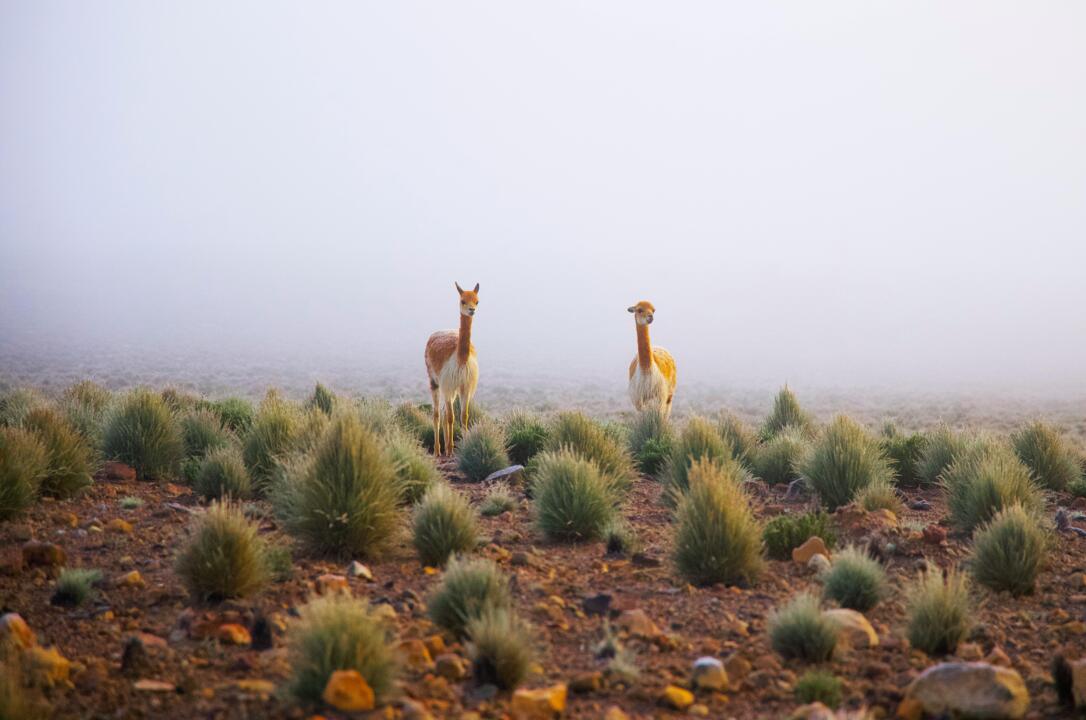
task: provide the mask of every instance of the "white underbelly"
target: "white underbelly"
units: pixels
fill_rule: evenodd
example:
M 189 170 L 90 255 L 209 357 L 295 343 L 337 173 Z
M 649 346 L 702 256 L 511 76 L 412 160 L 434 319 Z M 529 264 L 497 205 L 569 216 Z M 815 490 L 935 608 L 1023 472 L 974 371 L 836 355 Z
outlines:
M 478 364 L 476 358 L 472 356 L 462 365 L 456 357 L 451 358 L 442 368 L 437 379 L 439 390 L 444 397 L 450 401 L 457 397 L 462 390 L 472 392 L 477 384 L 478 376 Z
M 648 406 L 665 404 L 668 392 L 666 380 L 658 368 L 653 364 L 646 373 L 638 364 L 629 382 L 629 394 L 632 402 L 638 411 Z

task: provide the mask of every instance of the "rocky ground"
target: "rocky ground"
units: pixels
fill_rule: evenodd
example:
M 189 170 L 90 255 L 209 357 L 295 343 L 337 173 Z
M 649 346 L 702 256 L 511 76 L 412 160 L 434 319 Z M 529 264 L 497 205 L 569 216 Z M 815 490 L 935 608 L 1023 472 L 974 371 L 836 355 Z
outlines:
M 295 609 L 314 593 L 321 575 L 344 575 L 352 594 L 389 607 L 410 660 L 402 684 L 402 699 L 374 712 L 380 717 L 503 717 L 510 713 L 511 697 L 478 689 L 464 673 L 463 648 L 445 641 L 426 618 L 425 599 L 440 575 L 421 566 L 404 538 L 391 553 L 349 573 L 349 563 L 314 559 L 295 547 L 293 578 L 275 584 L 252 600 L 209 606 L 192 602 L 172 569 L 173 558 L 200 503 L 188 487 L 108 477 L 101 472 L 90 490 L 74 501 L 41 501 L 24 518 L 0 526 L 0 604 L 4 613 L 19 613 L 43 647 L 53 646 L 60 656 L 41 653 L 56 678 L 50 697 L 56 718 L 274 718 L 341 717 L 328 707 L 299 707 L 281 692 L 291 668 L 282 641 Z M 608 556 L 602 544 L 556 545 L 546 543 L 533 526 L 530 505 L 524 498 L 513 512 L 480 521 L 489 539 L 481 553 L 498 561 L 513 578 L 519 611 L 534 623 L 540 666 L 529 687 L 568 684 L 567 718 L 663 717 L 687 714 L 724 718 L 786 718 L 797 708 L 792 686 L 807 666 L 778 658 L 770 648 L 765 623 L 771 610 L 799 591 L 819 587 L 807 563 L 773 560 L 753 587 L 689 587 L 677 579 L 670 562 L 670 525 L 657 482 L 644 478 L 635 484 L 625 512 L 645 547 L 634 557 Z M 846 509 L 837 516 L 842 541 L 869 543 L 885 562 L 895 592 L 867 616 L 879 640 L 873 647 L 863 637 L 827 667 L 845 682 L 845 709 L 867 708 L 874 717 L 895 715 L 910 681 L 938 661 L 910 649 L 904 638 L 904 602 L 899 590 L 926 559 L 950 567 L 968 555 L 967 542 L 947 532 L 945 508 L 938 491 L 907 491 L 909 509 L 898 517 Z M 1035 595 L 1018 599 L 978 590 L 977 627 L 952 660 L 982 660 L 1016 669 L 1030 692 L 1029 718 L 1071 717 L 1058 703 L 1049 664 L 1060 647 L 1086 649 L 1086 539 L 1072 532 L 1059 534 Z M 50 605 L 55 566 L 100 568 L 106 580 L 96 600 L 74 609 Z M 634 656 L 640 676 L 624 681 L 602 674 L 606 661 L 596 657 L 595 647 L 604 636 L 608 621 Z M 785 488 L 755 484 L 756 512 L 763 517 L 803 510 L 809 501 L 785 499 Z M 704 656 L 721 659 L 728 671 L 727 687 L 719 691 L 695 688 L 690 677 L 695 660 Z M 261 529 L 275 544 L 291 544 L 263 504 L 255 503 L 250 510 L 263 514 Z M 446 463 L 449 478 L 477 502 L 486 494 L 485 485 L 467 483 Z M 1049 515 L 1072 503 L 1068 496 L 1050 495 Z M 142 499 L 140 506 L 125 510 L 122 498 Z

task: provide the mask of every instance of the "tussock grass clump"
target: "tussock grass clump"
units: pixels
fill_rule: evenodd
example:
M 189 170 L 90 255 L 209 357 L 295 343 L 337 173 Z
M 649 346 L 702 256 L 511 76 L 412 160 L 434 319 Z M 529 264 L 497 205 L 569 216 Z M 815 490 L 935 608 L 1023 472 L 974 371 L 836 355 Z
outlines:
M 616 518 L 605 528 L 603 536 L 607 553 L 611 555 L 632 555 L 640 551 L 642 544 L 633 527 L 622 518 Z
M 395 467 L 377 435 L 354 414 L 343 414 L 335 417 L 311 458 L 287 464 L 282 478 L 273 487 L 273 502 L 289 530 L 318 552 L 341 556 L 352 555 L 375 556 L 390 542 L 401 523 L 400 501 L 402 494 Z
M 817 536 L 823 540 L 827 548 L 832 550 L 836 542 L 837 535 L 829 515 L 823 512 L 798 515 L 778 515 L 767 522 L 764 530 L 763 537 L 769 557 L 776 560 L 787 560 L 791 558 L 792 550 L 801 545 L 811 537 Z
M 205 402 L 199 395 L 176 387 L 167 387 L 161 391 L 159 395 L 172 413 L 180 415 L 188 411 L 202 407 Z
M 674 559 L 680 575 L 689 582 L 696 585 L 749 583 L 755 579 L 763 567 L 762 527 L 754 516 L 742 484 L 744 472 L 737 462 L 722 464 L 703 458 L 694 462 L 689 471 L 690 489 L 679 498 L 675 514 L 676 524 Z
M 176 571 L 192 595 L 203 600 L 219 600 L 250 595 L 262 588 L 268 581 L 269 575 L 266 559 L 266 544 L 259 535 L 257 526 L 246 519 L 240 506 L 228 501 L 212 503 L 206 512 L 194 518 L 191 535 L 179 553 L 176 564 Z
M 428 491 L 414 511 L 413 526 L 413 544 L 423 564 L 428 566 L 441 567 L 453 553 L 466 553 L 474 549 L 478 543 L 477 517 L 474 510 L 466 498 L 445 483 L 438 483 Z
M 467 629 L 468 640 L 467 648 L 472 664 L 474 681 L 479 685 L 492 684 L 503 690 L 513 690 L 526 679 L 534 658 L 533 640 L 527 626 L 509 608 L 492 608 L 468 622 Z
M 884 453 L 888 459 L 897 485 L 912 487 L 921 484 L 923 479 L 920 474 L 920 464 L 927 446 L 928 438 L 924 435 L 919 433 L 905 434 L 899 433 L 896 427 L 891 423 L 886 423 L 879 441 Z
M 935 565 L 929 564 L 926 571 L 922 571 L 914 582 L 906 588 L 907 637 L 911 645 L 932 656 L 946 655 L 955 651 L 960 641 L 966 637 L 972 626 L 970 619 L 973 609 L 968 577 L 956 570 L 950 569 L 944 573 Z
M 1070 484 L 1068 488 L 1069 493 L 1074 497 L 1086 497 L 1086 476 Z
M 1013 505 L 999 512 L 992 521 L 976 533 L 971 564 L 973 577 L 979 583 L 995 591 L 1005 591 L 1018 596 L 1032 593 L 1037 579 L 1045 563 L 1048 537 L 1037 519 L 1017 505 Z
M 772 437 L 762 446 L 753 450 L 750 456 L 754 473 L 768 483 L 774 484 L 791 482 L 799 477 L 796 467 L 807 451 L 810 444 L 808 439 L 800 429 L 793 427 L 786 427 Z
M 401 430 L 394 430 L 384 438 L 385 448 L 396 467 L 396 474 L 402 490 L 401 503 L 409 505 L 417 503 L 426 493 L 431 488 L 442 481 L 442 475 L 434 463 L 432 455 L 426 452 L 415 437 Z
M 27 413 L 36 408 L 49 405 L 47 401 L 38 391 L 28 388 L 17 388 L 1 395 L 0 396 L 0 426 L 16 427 L 21 425 Z
M 394 411 L 394 420 L 398 427 L 410 436 L 416 438 L 426 450 L 432 453 L 434 448 L 434 438 L 432 418 L 432 407 L 428 412 L 413 403 L 406 402 L 397 406 Z
M 177 470 L 183 455 L 183 442 L 180 429 L 173 414 L 161 396 L 146 389 L 137 389 L 126 395 L 108 420 L 103 440 L 103 452 L 107 457 L 121 461 L 133 467 L 141 479 L 163 479 L 171 477 Z
M 39 487 L 41 493 L 59 498 L 69 498 L 88 486 L 92 483 L 92 450 L 62 414 L 50 408 L 40 407 L 27 412 L 23 420 L 23 426 L 36 435 L 46 449 L 47 468 Z
M 1030 513 L 1039 512 L 1043 506 L 1043 500 L 1027 469 L 1012 451 L 1003 445 L 978 445 L 959 455 L 943 473 L 943 484 L 946 489 L 951 521 L 956 528 L 964 532 L 970 532 L 989 521 L 1001 510 L 1014 504 L 1019 504 Z
M 489 490 L 480 507 L 480 514 L 486 517 L 495 517 L 513 510 L 516 506 L 516 500 L 511 491 L 509 486 L 504 482 L 497 482 Z
M 300 413 L 295 408 L 280 400 L 273 399 L 262 404 L 246 436 L 243 447 L 243 458 L 256 492 L 261 493 L 265 491 L 275 473 L 277 462 L 284 456 L 293 451 L 298 440 L 301 427 Z
M 842 607 L 865 612 L 876 606 L 885 595 L 887 587 L 886 574 L 880 563 L 854 546 L 849 546 L 834 556 L 830 569 L 823 575 L 823 591 L 824 597 L 834 600 Z
M 1042 422 L 1033 422 L 1012 435 L 1011 439 L 1015 452 L 1032 473 L 1035 479 L 1044 487 L 1054 490 L 1064 490 L 1082 478 L 1082 469 L 1073 449 L 1056 429 Z
M 251 402 L 243 398 L 235 397 L 227 397 L 211 403 L 211 409 L 218 415 L 223 426 L 227 429 L 241 437 L 247 434 L 253 423 L 256 414 L 256 410 Z
M 238 499 L 247 499 L 251 494 L 251 484 L 248 472 L 241 457 L 240 451 L 232 444 L 211 450 L 201 463 L 194 482 L 194 490 L 205 499 L 217 499 L 227 497 Z
M 318 410 L 328 416 L 331 416 L 335 408 L 337 401 L 336 395 L 324 385 L 318 382 L 315 386 L 314 390 L 306 404 L 307 409 L 311 409 Z
M 929 485 L 936 484 L 944 471 L 959 454 L 970 447 L 972 439 L 963 433 L 957 432 L 948 426 L 944 424 L 927 434 L 924 448 L 916 465 L 916 475 L 921 483 Z
M 689 489 L 689 470 L 696 461 L 703 460 L 725 464 L 729 462 L 738 465 L 737 461 L 733 460 L 729 445 L 721 438 L 713 424 L 702 417 L 692 417 L 683 427 L 662 472 L 661 479 L 666 484 L 664 497 L 665 501 L 672 505 Z
M 224 427 L 218 414 L 208 408 L 202 408 L 189 411 L 182 416 L 180 423 L 186 458 L 200 459 L 207 455 L 209 451 L 226 446 L 232 439 L 231 435 Z
M 468 623 L 490 610 L 512 608 L 512 599 L 507 578 L 493 561 L 485 558 L 464 558 L 454 557 L 448 562 L 440 584 L 429 598 L 428 607 L 429 616 L 433 622 L 458 638 L 464 638 Z
M 605 427 L 579 412 L 565 412 L 559 414 L 552 423 L 546 448 L 551 451 L 558 451 L 564 448 L 568 448 L 585 458 L 595 463 L 608 482 L 616 491 L 623 493 L 628 489 L 634 476 L 633 461 L 626 449 Z
M 731 413 L 725 413 L 721 418 L 718 424 L 718 432 L 722 439 L 730 446 L 733 457 L 750 470 L 753 465 L 754 457 L 759 448 L 759 439 L 756 431 L 743 421 Z
M 90 381 L 83 381 L 67 388 L 62 395 L 60 405 L 62 411 L 69 422 L 93 450 L 98 450 L 101 446 L 105 422 L 113 400 L 112 393 L 103 387 Z
M 49 467 L 49 457 L 46 448 L 34 434 L 22 428 L 5 426 L 0 428 L 0 520 L 7 520 L 18 515 L 32 504 L 37 496 L 40 484 Z
M 475 424 L 464 434 L 455 450 L 459 469 L 470 481 L 477 482 L 481 481 L 494 472 L 509 466 L 510 462 L 506 447 L 504 434 L 499 426 L 489 421 L 481 421 Z
M 646 475 L 656 475 L 670 456 L 674 442 L 674 434 L 668 421 L 664 417 L 659 408 L 651 407 L 639 413 L 631 425 L 628 437 L 628 446 L 638 469 Z
M 268 545 L 265 555 L 266 562 L 271 578 L 276 582 L 284 582 L 290 579 L 293 575 L 294 566 L 293 561 L 293 554 L 290 546 L 276 545 Z
M 764 422 L 761 431 L 762 439 L 769 439 L 787 427 L 794 427 L 807 434 L 813 433 L 814 422 L 810 415 L 802 408 L 794 392 L 786 385 L 780 390 L 775 398 L 773 410 Z
M 95 596 L 95 585 L 101 581 L 102 573 L 95 569 L 63 569 L 59 575 L 51 601 L 53 605 L 72 606 L 78 606 Z
M 126 496 L 120 500 L 120 508 L 127 510 L 133 510 L 143 506 L 144 502 L 141 498 L 134 496 Z
M 567 448 L 556 452 L 548 451 L 537 456 L 532 491 L 536 522 L 541 531 L 551 540 L 564 541 L 597 540 L 614 517 L 617 495 L 595 463 Z
M 523 411 L 518 411 L 511 414 L 504 422 L 504 432 L 506 439 L 510 458 L 513 463 L 526 465 L 539 453 L 545 448 L 549 434 L 547 426 L 539 416 Z
M 858 492 L 874 482 L 891 483 L 893 477 L 889 463 L 878 443 L 858 424 L 846 416 L 837 416 L 815 442 L 800 464 L 799 471 L 809 485 L 817 493 L 822 504 L 831 512 L 852 501 Z
M 319 702 L 330 677 L 335 671 L 352 669 L 358 672 L 373 690 L 378 702 L 383 702 L 392 690 L 400 669 L 390 627 L 376 614 L 368 603 L 342 594 L 333 594 L 312 600 L 299 609 L 300 618 L 288 630 L 287 641 L 292 677 L 289 686 L 290 693 L 301 701 L 313 703 Z
M 782 608 L 775 610 L 768 619 L 768 630 L 773 649 L 784 658 L 816 663 L 828 661 L 832 656 L 837 642 L 839 629 L 833 621 L 825 617 L 820 608 L 818 599 L 812 595 L 804 593 L 797 596 Z
M 869 512 L 882 509 L 889 510 L 896 514 L 902 512 L 903 504 L 896 490 L 895 486 L 886 481 L 876 481 L 859 491 L 855 498 L 860 507 Z
M 843 687 L 841 680 L 834 676 L 831 672 L 823 670 L 811 670 L 803 674 L 796 683 L 794 691 L 797 702 L 805 704 L 819 702 L 832 709 L 836 709 L 842 701 Z

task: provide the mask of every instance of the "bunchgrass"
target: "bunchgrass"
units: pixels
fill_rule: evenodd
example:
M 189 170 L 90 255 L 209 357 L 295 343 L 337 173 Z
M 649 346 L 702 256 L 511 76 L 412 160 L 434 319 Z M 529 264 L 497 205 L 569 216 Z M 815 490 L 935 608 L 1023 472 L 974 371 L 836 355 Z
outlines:
M 137 389 L 126 395 L 108 419 L 103 439 L 103 454 L 108 458 L 118 460 L 133 467 L 140 479 L 169 479 L 177 472 L 184 450 L 182 435 L 173 413 L 161 396 L 147 389 Z
M 810 452 L 806 454 L 799 467 L 800 473 L 807 483 L 818 495 L 823 506 L 831 512 L 852 501 L 857 493 L 872 483 L 892 483 L 893 474 L 888 461 L 877 441 L 873 438 L 858 424 L 846 416 L 838 416 L 832 421 L 815 441 Z
M 312 600 L 299 609 L 299 619 L 288 629 L 287 638 L 289 663 L 292 673 L 289 689 L 293 696 L 304 702 L 315 703 L 319 701 L 331 675 L 339 670 L 355 670 L 365 679 L 379 701 L 383 701 L 392 691 L 399 672 L 399 664 L 392 636 L 392 628 L 378 616 L 367 602 L 337 593 Z
M 836 709 L 842 701 L 843 687 L 842 681 L 827 670 L 811 670 L 806 672 L 797 680 L 794 691 L 797 702 L 805 704 L 819 702 L 832 709 Z
M 318 410 L 328 416 L 331 416 L 335 408 L 337 400 L 336 395 L 324 385 L 318 382 L 315 387 L 306 404 L 306 408 Z
M 70 498 L 92 484 L 93 452 L 84 439 L 62 414 L 50 408 L 40 407 L 27 412 L 23 420 L 23 427 L 35 434 L 46 449 L 48 466 L 39 486 L 40 493 L 59 498 Z
M 243 449 L 243 460 L 249 472 L 254 491 L 259 495 L 265 492 L 275 472 L 280 459 L 294 450 L 300 433 L 301 415 L 296 408 L 274 397 L 262 404 L 245 438 Z
M 1028 470 L 1011 450 L 1000 444 L 977 444 L 956 457 L 943 473 L 942 481 L 946 491 L 951 521 L 958 530 L 968 532 L 989 521 L 1001 510 L 1017 503 L 1030 513 L 1039 512 L 1043 506 L 1043 499 Z
M 822 539 L 827 548 L 832 550 L 836 542 L 837 535 L 830 516 L 822 512 L 797 515 L 779 515 L 766 522 L 763 537 L 769 557 L 776 560 L 787 560 L 791 558 L 792 550 L 801 545 L 813 536 Z
M 925 452 L 928 440 L 927 436 L 919 433 L 906 434 L 900 433 L 892 423 L 887 423 L 879 440 L 884 453 L 889 461 L 894 475 L 894 481 L 899 486 L 913 487 L 921 484 L 923 479 L 920 474 L 920 464 Z
M 432 621 L 455 637 L 461 638 L 465 636 L 468 623 L 490 610 L 511 609 L 512 601 L 508 580 L 497 565 L 491 560 L 484 558 L 462 558 L 454 557 L 447 564 L 440 583 L 429 598 L 427 603 L 429 616 Z
M 902 511 L 903 503 L 894 485 L 885 480 L 879 480 L 871 483 L 858 492 L 855 499 L 858 505 L 865 511 L 888 510 L 896 514 Z
M 247 499 L 251 494 L 251 484 L 248 472 L 243 461 L 239 450 L 232 444 L 211 450 L 202 461 L 194 482 L 194 490 L 204 499 L 216 499 L 227 497 L 238 499 Z
M 641 551 L 642 545 L 641 541 L 633 527 L 622 518 L 616 517 L 604 530 L 603 537 L 607 552 L 609 555 L 629 556 Z
M 273 503 L 290 531 L 319 553 L 338 556 L 375 556 L 391 543 L 402 522 L 400 503 L 402 492 L 393 463 L 377 435 L 354 414 L 342 413 L 335 418 L 311 457 L 288 464 L 272 491 Z
M 131 496 L 126 496 L 120 500 L 120 508 L 127 510 L 133 510 L 143 506 L 144 502 L 141 497 Z
M 787 605 L 772 612 L 768 619 L 768 631 L 773 649 L 784 658 L 816 663 L 828 661 L 832 656 L 837 642 L 839 629 L 835 622 L 823 615 L 818 599 L 812 595 L 804 593 L 793 598 Z
M 478 525 L 475 510 L 464 496 L 454 490 L 447 483 L 438 483 L 428 491 L 414 511 L 412 541 L 422 563 L 427 566 L 440 567 L 455 553 L 469 553 L 478 545 Z
M 850 545 L 834 556 L 831 567 L 822 576 L 824 597 L 835 601 L 842 607 L 865 613 L 875 607 L 885 595 L 887 591 L 886 573 L 880 563 L 861 550 Z
M 432 407 L 428 413 L 415 404 L 406 402 L 397 406 L 394 411 L 394 421 L 400 429 L 417 440 L 426 450 L 432 453 L 434 448 L 434 440 L 433 425 L 431 413 Z
M 402 490 L 401 500 L 403 504 L 412 505 L 419 501 L 428 491 L 442 480 L 442 475 L 434 463 L 432 455 L 424 450 L 419 441 L 412 435 L 399 429 L 394 429 L 383 438 L 385 448 L 396 467 L 396 474 Z
M 559 541 L 579 541 L 599 539 L 615 515 L 616 494 L 595 463 L 567 448 L 556 452 L 547 451 L 537 456 L 532 488 L 533 504 L 537 526 L 549 539 Z
M 10 519 L 18 515 L 32 505 L 38 494 L 40 484 L 49 467 L 49 457 L 46 448 L 34 434 L 22 428 L 3 426 L 0 430 L 0 521 Z
M 472 663 L 472 674 L 474 682 L 479 685 L 492 684 L 503 690 L 513 690 L 527 678 L 534 659 L 533 640 L 525 623 L 509 608 L 492 608 L 467 623 L 467 651 Z
M 260 536 L 256 525 L 245 518 L 240 506 L 227 501 L 212 503 L 204 513 L 194 518 L 190 536 L 181 549 L 176 562 L 176 571 L 194 598 L 214 601 L 251 595 L 267 584 L 269 577 L 266 556 L 266 544 Z
M 970 619 L 974 610 L 968 577 L 957 570 L 949 569 L 945 573 L 930 563 L 905 590 L 907 623 L 906 634 L 911 646 L 921 650 L 931 656 L 940 656 L 953 653 L 972 627 Z
M 485 517 L 495 517 L 511 511 L 516 507 L 516 500 L 509 486 L 503 481 L 494 484 L 490 489 L 480 505 L 480 514 Z
M 78 606 L 93 598 L 96 592 L 95 585 L 102 579 L 102 573 L 95 569 L 63 569 L 58 577 L 51 603 L 55 605 L 70 606 Z
M 515 411 L 504 420 L 504 432 L 510 460 L 516 464 L 527 465 L 546 445 L 548 434 L 548 427 L 539 416 L 525 411 Z
M 252 426 L 256 413 L 254 406 L 250 401 L 239 397 L 227 397 L 211 403 L 211 409 L 218 415 L 223 426 L 243 438 Z
M 800 405 L 794 392 L 786 385 L 776 395 L 773 408 L 770 414 L 764 422 L 761 431 L 762 439 L 769 439 L 787 427 L 794 427 L 805 433 L 812 433 L 814 426 L 814 422 L 810 416 Z
M 651 476 L 657 474 L 670 455 L 675 438 L 670 424 L 659 408 L 651 407 L 638 413 L 631 425 L 628 437 L 628 447 L 640 472 Z
M 466 431 L 455 449 L 458 468 L 471 482 L 480 482 L 492 473 L 511 465 L 507 452 L 505 438 L 500 426 L 490 421 L 479 421 Z
M 230 432 L 224 428 L 220 416 L 207 407 L 188 411 L 181 417 L 180 424 L 184 446 L 185 458 L 202 459 L 210 451 L 228 445 L 232 439 Z
M 693 463 L 689 471 L 689 490 L 679 498 L 675 513 L 675 540 L 674 559 L 678 572 L 687 582 L 697 585 L 750 583 L 758 576 L 764 565 L 763 556 L 762 527 L 754 516 L 742 482 L 745 472 L 737 462 L 722 464 L 703 457 Z
M 66 389 L 62 395 L 59 406 L 66 418 L 92 449 L 98 451 L 101 447 L 106 419 L 113 402 L 113 396 L 107 389 L 91 381 L 82 381 Z
M 665 501 L 672 505 L 689 489 L 689 472 L 692 465 L 699 460 L 704 460 L 723 464 L 727 461 L 737 466 L 739 462 L 733 459 L 730 447 L 720 436 L 714 424 L 702 417 L 694 417 L 689 419 L 682 429 L 672 448 L 672 452 L 661 472 L 661 478 L 665 485 L 664 496 Z
M 747 424 L 731 413 L 724 413 L 721 418 L 717 427 L 719 435 L 729 445 L 733 457 L 746 467 L 753 470 L 755 456 L 759 448 L 759 440 L 757 432 Z
M 956 431 L 947 425 L 943 424 L 927 434 L 923 449 L 915 467 L 916 476 L 920 483 L 930 485 L 938 483 L 943 472 L 959 454 L 971 445 L 972 439 L 963 433 Z
M 974 578 L 978 583 L 996 591 L 1005 591 L 1017 596 L 1033 593 L 1037 578 L 1044 567 L 1048 539 L 1045 531 L 1036 517 L 1027 512 L 1020 505 L 1012 505 L 1000 511 L 989 523 L 978 530 L 974 537 L 974 547 L 970 564 Z
M 0 395 L 0 426 L 16 427 L 21 425 L 27 413 L 36 408 L 48 405 L 48 401 L 36 390 L 30 388 L 20 387 Z
M 749 451 L 754 474 L 770 484 L 788 483 L 798 478 L 799 474 L 796 469 L 797 464 L 808 450 L 810 441 L 800 428 L 790 426 L 776 433 L 761 446 Z
M 1012 435 L 1011 440 L 1016 454 L 1029 469 L 1037 482 L 1044 487 L 1053 490 L 1064 490 L 1082 478 L 1082 469 L 1073 449 L 1059 432 L 1050 425 L 1037 421 L 1027 425 Z
M 567 448 L 595 463 L 610 485 L 619 493 L 625 493 L 632 482 L 634 475 L 633 461 L 625 446 L 601 424 L 578 412 L 563 412 L 556 417 L 550 427 L 546 446 L 548 450 L 557 451 Z

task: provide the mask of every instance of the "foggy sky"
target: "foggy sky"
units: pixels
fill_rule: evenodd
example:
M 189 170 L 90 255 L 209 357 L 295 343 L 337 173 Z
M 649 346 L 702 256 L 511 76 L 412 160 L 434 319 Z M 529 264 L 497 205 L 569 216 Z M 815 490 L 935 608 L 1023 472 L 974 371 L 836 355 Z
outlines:
M 680 381 L 715 383 L 1086 389 L 1086 4 L 1079 2 L 469 2 L 5 2 L 0 5 L 0 338 L 32 347 L 96 348 L 115 342 L 151 354 L 176 348 L 257 357 L 344 357 L 361 368 L 395 365 L 416 369 L 428 333 L 458 323 L 454 283 L 482 285 L 474 334 L 485 385 L 487 369 L 622 378 L 636 343 L 628 305 L 646 298 L 658 307 L 652 337 L 677 357 Z

